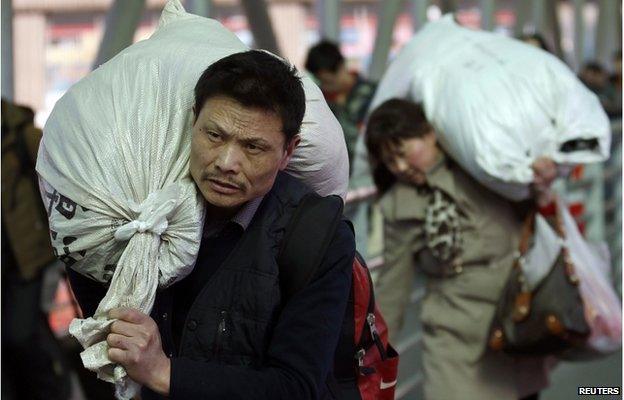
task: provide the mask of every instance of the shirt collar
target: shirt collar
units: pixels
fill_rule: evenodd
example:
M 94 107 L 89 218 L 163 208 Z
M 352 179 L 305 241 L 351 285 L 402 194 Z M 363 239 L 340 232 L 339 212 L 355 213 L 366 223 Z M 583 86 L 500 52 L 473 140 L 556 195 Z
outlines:
M 243 228 L 243 230 L 246 230 L 254 216 L 262 201 L 265 196 L 261 196 L 247 202 L 237 213 L 231 220 L 233 222 L 237 224 Z
M 264 197 L 265 196 L 260 196 L 245 203 L 237 213 L 233 217 L 228 220 L 210 221 L 206 220 L 203 231 L 203 237 L 205 238 L 217 236 L 221 235 L 221 234 L 228 225 L 233 224 L 237 226 L 244 231 L 248 228 L 252 220 Z

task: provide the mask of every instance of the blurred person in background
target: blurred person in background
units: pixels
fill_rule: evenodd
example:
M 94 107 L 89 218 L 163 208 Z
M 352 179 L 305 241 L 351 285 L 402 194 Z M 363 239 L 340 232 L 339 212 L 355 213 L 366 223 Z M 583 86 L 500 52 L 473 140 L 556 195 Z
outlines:
M 613 72 L 609 79 L 609 83 L 611 87 L 613 94 L 613 106 L 609 117 L 617 118 L 621 118 L 622 106 L 622 73 L 621 69 L 622 59 L 622 53 L 620 49 L 614 53 L 612 60 L 613 64 Z
M 613 72 L 610 78 L 610 82 L 615 86 L 621 91 L 622 87 L 622 73 L 621 69 L 622 65 L 622 52 L 623 51 L 619 50 L 614 53 L 612 60 L 613 64 Z
M 608 79 L 607 74 L 603 66 L 599 62 L 595 61 L 591 61 L 584 64 L 579 74 L 579 78 L 591 91 L 600 96 L 604 90 Z
M 2 99 L 2 335 L 2 399 L 67 399 L 71 397 L 70 369 L 77 372 L 83 394 L 90 400 L 110 400 L 114 398 L 111 386 L 97 379 L 95 374 L 83 368 L 80 353 L 82 349 L 78 342 L 70 337 L 57 339 L 49 326 L 47 314 L 61 275 L 61 269 L 52 249 L 49 234 L 47 212 L 41 200 L 35 166 L 39 144 L 42 137 L 42 131 L 34 126 L 34 112 L 29 108 L 16 105 Z
M 341 53 L 339 47 L 334 43 L 324 40 L 312 47 L 307 56 L 305 67 L 316 78 L 329 106 L 342 127 L 345 137 L 350 165 L 352 166 L 354 152 L 358 134 L 363 125 L 364 119 L 376 88 L 376 84 L 365 79 L 357 72 L 348 70 L 344 57 Z
M 621 90 L 617 94 L 616 86 L 612 84 L 605 68 L 598 61 L 590 61 L 584 64 L 579 74 L 579 78 L 593 93 L 597 95 L 600 101 L 608 115 L 612 116 L 615 114 L 619 114 L 621 107 L 618 103 L 618 96 L 620 99 L 619 101 L 621 105 Z
M 541 34 L 537 33 L 521 35 L 518 39 L 525 43 L 541 49 L 545 51 L 550 53 L 550 50 L 544 38 Z
M 385 267 L 380 271 L 376 285 L 376 298 L 388 324 L 389 332 L 395 339 L 400 330 L 414 284 L 416 266 L 427 278 L 426 292 L 422 304 L 424 390 L 425 398 L 431 400 L 470 400 L 493 399 L 499 400 L 538 399 L 538 393 L 548 385 L 548 366 L 543 358 L 515 358 L 488 350 L 487 345 L 491 321 L 510 272 L 518 245 L 524 216 L 521 208 L 481 185 L 453 161 L 438 144 L 436 132 L 427 120 L 421 105 L 404 100 L 392 99 L 380 105 L 369 117 L 365 138 L 384 221 L 384 253 Z M 543 158 L 534 162 L 534 188 L 541 204 L 549 203 L 549 186 L 557 175 L 556 164 L 549 159 Z
M 68 399 L 70 394 L 69 374 L 60 345 L 51 330 L 41 303 L 52 299 L 42 299 L 45 274 L 55 262 L 47 225 L 47 215 L 41 200 L 35 168 L 38 147 L 43 133 L 34 126 L 34 112 L 29 108 L 16 105 L 2 99 L 1 103 L 2 153 L 2 273 L 2 399 Z

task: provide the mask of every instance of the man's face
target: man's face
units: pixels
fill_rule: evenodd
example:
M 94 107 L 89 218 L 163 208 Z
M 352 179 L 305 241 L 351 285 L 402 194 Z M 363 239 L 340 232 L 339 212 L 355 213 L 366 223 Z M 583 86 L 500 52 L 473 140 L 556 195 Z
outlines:
M 254 108 L 245 107 L 235 100 L 224 96 L 217 96 L 207 100 L 201 110 L 193 127 L 190 161 L 190 171 L 193 178 L 206 201 L 217 208 L 232 211 L 252 199 L 266 194 L 272 187 L 278 171 L 285 169 L 299 140 L 297 135 L 286 145 L 280 116 L 275 113 Z
M 316 76 L 319 81 L 319 85 L 323 92 L 333 95 L 342 93 L 350 90 L 352 77 L 344 63 L 342 63 L 340 67 L 334 72 L 324 69 L 317 72 Z
M 597 71 L 590 69 L 586 69 L 581 72 L 581 79 L 591 88 L 602 88 L 606 84 L 607 78 L 604 72 Z

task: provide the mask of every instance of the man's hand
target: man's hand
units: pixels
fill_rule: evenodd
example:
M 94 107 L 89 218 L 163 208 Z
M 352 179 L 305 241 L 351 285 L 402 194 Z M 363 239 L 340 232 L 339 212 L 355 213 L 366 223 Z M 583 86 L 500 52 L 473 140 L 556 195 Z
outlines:
M 170 387 L 170 360 L 165 354 L 162 348 L 160 333 L 156 324 L 150 317 L 134 309 L 126 308 L 118 308 L 110 311 L 108 316 L 112 319 L 119 319 L 111 325 L 111 332 L 107 337 L 107 342 L 109 346 L 108 355 L 111 360 L 123 366 L 130 377 L 135 381 L 162 395 L 168 396 Z

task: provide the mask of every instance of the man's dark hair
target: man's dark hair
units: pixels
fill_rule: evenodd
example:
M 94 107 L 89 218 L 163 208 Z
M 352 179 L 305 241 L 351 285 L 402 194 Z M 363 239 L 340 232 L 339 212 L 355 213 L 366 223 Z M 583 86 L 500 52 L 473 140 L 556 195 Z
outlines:
M 344 63 L 344 58 L 340 51 L 339 47 L 335 43 L 325 40 L 323 40 L 311 48 L 308 53 L 305 68 L 313 74 L 317 74 L 320 70 L 326 70 L 333 73 L 337 71 L 340 66 Z
M 286 138 L 286 144 L 299 133 L 305 112 L 305 93 L 296 68 L 278 58 L 263 51 L 252 50 L 230 55 L 210 65 L 202 74 L 195 87 L 195 120 L 208 99 L 217 96 L 224 96 L 234 99 L 245 107 L 256 108 L 276 113 L 282 120 L 282 130 Z
M 433 131 L 432 125 L 428 122 L 423 108 L 421 104 L 399 99 L 390 99 L 383 103 L 373 111 L 368 121 L 365 136 L 369 157 L 373 170 L 373 178 L 377 187 L 379 194 L 383 195 L 395 182 L 396 178 L 385 166 L 382 159 L 382 149 L 389 144 L 400 144 L 404 139 L 415 138 L 420 138 Z

